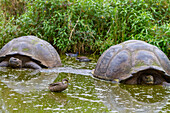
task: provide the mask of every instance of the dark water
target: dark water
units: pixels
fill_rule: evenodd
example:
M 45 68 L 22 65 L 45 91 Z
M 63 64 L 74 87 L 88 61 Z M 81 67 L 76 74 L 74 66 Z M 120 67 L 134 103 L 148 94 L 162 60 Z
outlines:
M 89 63 L 78 62 L 73 59 L 68 59 L 64 56 L 61 58 L 64 66 L 56 69 L 44 69 L 40 71 L 37 71 L 29 69 L 17 69 L 17 70 L 5 68 L 0 68 L 0 113 L 30 113 L 41 113 L 61 112 L 78 113 L 82 112 L 93 113 L 106 113 L 111 112 L 130 113 L 137 112 L 141 113 L 146 112 L 146 113 L 159 112 L 170 112 L 170 89 L 160 86 L 151 86 L 131 85 L 115 84 L 93 78 L 91 74 L 91 70 L 96 66 L 97 58 L 93 58 L 93 61 Z M 64 92 L 60 93 L 56 93 L 48 91 L 48 84 L 54 82 L 60 81 L 64 78 L 68 78 L 71 85 Z

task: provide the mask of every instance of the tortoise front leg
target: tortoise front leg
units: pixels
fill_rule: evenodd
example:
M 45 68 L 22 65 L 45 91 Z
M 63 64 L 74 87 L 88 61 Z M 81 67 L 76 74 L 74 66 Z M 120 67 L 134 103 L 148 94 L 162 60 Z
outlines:
M 42 69 L 41 66 L 40 66 L 36 63 L 32 61 L 28 61 L 30 62 L 26 62 L 24 66 L 24 67 L 29 68 L 38 69 Z
M 9 65 L 8 61 L 3 61 L 0 63 L 0 67 L 8 67 Z

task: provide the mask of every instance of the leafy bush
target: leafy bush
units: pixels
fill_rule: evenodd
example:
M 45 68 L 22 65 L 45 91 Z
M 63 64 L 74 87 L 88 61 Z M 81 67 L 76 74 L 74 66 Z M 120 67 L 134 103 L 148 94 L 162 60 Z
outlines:
M 111 46 L 130 39 L 134 39 L 143 40 L 147 42 L 157 46 L 162 50 L 170 57 L 170 49 L 169 45 L 170 39 L 170 32 L 169 15 L 168 0 L 103 0 L 51 0 L 47 1 L 37 0 L 20 0 L 22 1 L 12 4 L 19 4 L 24 6 L 14 8 L 14 12 L 8 13 L 7 8 L 1 7 L 3 12 L 7 18 L 6 19 L 0 18 L 3 24 L 0 28 L 1 34 L 3 34 L 1 38 L 10 40 L 15 37 L 25 35 L 35 35 L 49 42 L 61 52 L 65 52 L 67 51 L 74 52 L 78 51 L 82 53 L 88 53 L 92 52 L 95 54 L 102 54 L 105 50 Z M 8 5 L 9 0 L 4 0 L 3 5 Z M 7 41 L 4 41 L 0 46 L 4 45 Z
M 16 25 L 11 24 L 15 21 L 13 16 L 8 19 L 10 20 L 6 20 L 4 15 L 0 10 L 0 47 L 1 47 L 5 44 L 11 40 L 16 36 L 18 36 L 18 30 L 20 30 L 16 27 L 18 26 Z

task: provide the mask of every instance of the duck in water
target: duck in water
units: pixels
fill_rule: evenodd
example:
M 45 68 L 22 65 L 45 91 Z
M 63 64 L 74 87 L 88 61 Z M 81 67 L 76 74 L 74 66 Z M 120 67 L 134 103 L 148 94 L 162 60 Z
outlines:
M 76 61 L 77 60 L 80 62 L 90 62 L 92 60 L 90 59 L 89 59 L 85 56 L 79 56 L 81 57 L 76 57 Z
M 61 92 L 66 89 L 67 89 L 69 84 L 67 79 L 65 78 L 61 81 L 63 82 L 60 82 L 49 84 L 49 90 L 52 92 Z

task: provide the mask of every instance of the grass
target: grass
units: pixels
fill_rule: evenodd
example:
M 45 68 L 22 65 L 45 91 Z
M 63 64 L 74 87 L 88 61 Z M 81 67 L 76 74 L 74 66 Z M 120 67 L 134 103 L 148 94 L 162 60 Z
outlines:
M 50 0 L 46 1 L 38 0 L 23 0 L 17 1 L 3 0 L 0 4 L 1 8 L 0 22 L 0 41 L 1 39 L 0 47 L 1 47 L 13 38 L 25 35 L 34 35 L 47 41 L 51 43 L 60 53 L 69 52 L 74 52 L 79 51 L 80 53 L 97 54 L 101 54 L 107 49 L 111 46 L 127 40 L 133 39 L 142 40 L 154 45 L 158 47 L 170 58 L 170 25 L 169 21 L 170 17 L 170 9 L 168 0 L 102 0 Z

